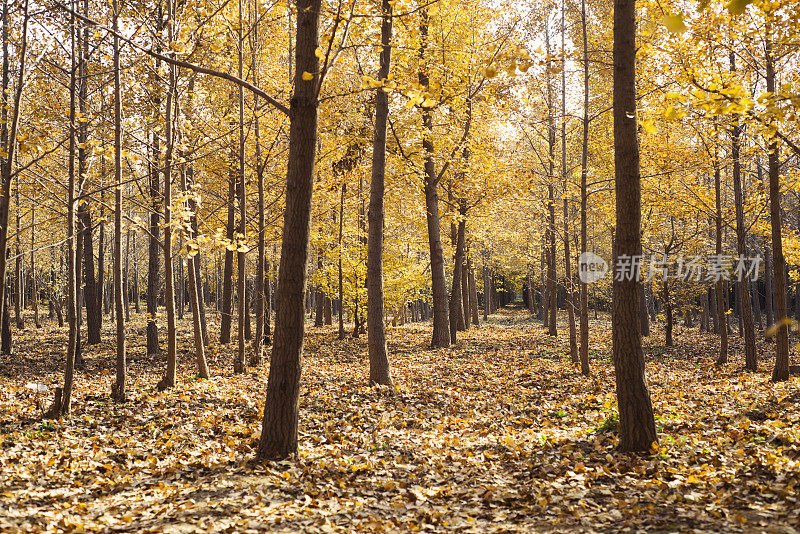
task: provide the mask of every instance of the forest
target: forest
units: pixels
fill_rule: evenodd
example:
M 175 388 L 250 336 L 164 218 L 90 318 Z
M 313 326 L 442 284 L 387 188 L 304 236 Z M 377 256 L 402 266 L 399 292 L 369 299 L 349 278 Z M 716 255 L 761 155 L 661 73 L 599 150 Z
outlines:
M 800 335 L 800 2 L 786 0 L 2 0 L 2 101 L 0 129 L 0 532 L 797 532 L 800 527 L 800 365 L 794 345 Z

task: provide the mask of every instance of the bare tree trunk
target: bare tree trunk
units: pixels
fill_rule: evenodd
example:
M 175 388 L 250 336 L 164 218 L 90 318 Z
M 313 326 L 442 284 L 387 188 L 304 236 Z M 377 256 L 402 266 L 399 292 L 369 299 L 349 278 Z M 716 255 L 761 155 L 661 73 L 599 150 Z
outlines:
M 484 322 L 488 321 L 488 316 L 490 312 L 490 308 L 489 297 L 490 291 L 489 272 L 487 264 L 488 254 L 485 250 L 483 253 L 483 289 L 484 311 Z
M 77 328 L 77 280 L 75 220 L 76 192 L 75 162 L 76 148 L 75 122 L 76 114 L 76 44 L 75 40 L 76 26 L 75 14 L 70 14 L 70 23 L 71 65 L 70 76 L 70 128 L 68 178 L 67 221 L 66 237 L 67 241 L 67 303 L 68 339 L 66 355 L 64 382 L 62 395 L 54 409 L 55 415 L 63 416 L 69 414 L 74 378 L 74 371 L 76 355 Z M 4 273 L 4 269 L 0 269 L 0 274 Z M 6 310 L 4 317 L 9 316 Z M 4 224 L 2 229 L 8 225 Z
M 662 283 L 662 298 L 664 299 L 665 309 L 665 344 L 668 348 L 673 346 L 673 326 L 674 322 L 673 315 L 673 309 L 670 296 L 669 285 L 668 279 L 665 277 Z
M 541 296 L 541 306 L 539 310 L 539 318 L 542 322 L 542 327 L 546 329 L 549 321 L 549 312 L 548 310 L 549 302 L 547 276 L 547 271 L 549 266 L 547 242 L 548 236 L 548 232 L 546 229 L 542 243 L 542 249 L 540 257 L 540 274 Z
M 584 85 L 583 83 L 584 100 L 582 125 L 583 129 L 581 163 L 581 211 L 580 234 L 580 254 L 587 253 L 588 168 L 589 115 L 589 66 L 586 9 L 586 0 L 581 0 L 581 14 L 583 57 Z M 590 374 L 588 347 L 589 324 L 588 317 L 588 285 L 581 281 L 579 288 L 579 298 L 580 302 L 579 309 L 579 356 L 582 374 L 586 376 Z
M 727 363 L 728 339 L 727 317 L 726 314 L 727 307 L 724 290 L 723 279 L 721 278 L 715 283 L 717 314 L 717 322 L 718 332 L 720 336 L 720 344 L 719 355 L 716 361 L 716 365 L 722 365 Z M 719 258 L 722 253 L 722 217 L 721 194 L 721 175 L 716 150 L 713 156 L 716 206 L 716 214 L 715 218 L 716 226 L 715 232 L 716 246 L 715 252 Z
M 125 314 L 125 322 L 130 321 L 130 312 L 129 291 L 130 287 L 129 280 L 129 263 L 131 244 L 131 234 L 135 234 L 129 227 L 126 233 L 124 262 L 123 267 L 123 281 L 122 290 L 123 306 Z
M 368 216 L 367 271 L 367 322 L 368 350 L 370 365 L 370 384 L 392 385 L 391 370 L 386 341 L 384 318 L 385 314 L 383 276 L 383 230 L 385 215 L 384 206 L 386 155 L 386 135 L 389 110 L 388 94 L 380 89 L 375 95 L 375 118 Z M 379 61 L 378 79 L 382 82 L 388 79 L 391 63 L 391 48 L 393 17 L 393 3 L 389 0 L 382 0 L 381 35 L 381 51 Z
M 555 172 L 555 134 L 553 92 L 550 77 L 551 68 L 550 39 L 548 18 L 545 19 L 547 90 L 548 128 L 548 201 L 549 224 L 546 234 L 549 246 L 547 276 L 548 316 L 548 335 L 557 337 L 557 312 L 558 308 L 557 291 L 556 247 L 555 212 L 555 196 L 553 183 Z
M 324 324 L 328 326 L 332 325 L 332 300 L 329 296 L 325 295 L 324 300 L 324 307 L 323 305 L 324 313 Z M 357 337 L 357 333 L 358 332 L 354 331 L 354 337 Z
M 83 321 L 83 302 L 82 279 L 81 267 L 83 260 L 83 235 L 86 227 L 81 223 L 80 205 L 77 205 L 76 214 L 76 222 L 77 228 L 76 241 L 76 325 L 77 323 L 75 358 L 76 367 L 82 367 L 85 363 L 82 352 L 81 336 L 81 332 Z M 81 172 L 78 172 L 78 180 L 76 193 L 79 193 L 82 189 L 80 181 Z M 80 169 L 80 157 L 78 157 L 78 169 Z
M 134 310 L 137 315 L 141 312 L 140 305 L 140 291 L 139 284 L 138 261 L 139 252 L 136 243 L 136 238 L 137 234 L 135 231 L 127 235 L 126 244 L 126 248 L 132 237 L 133 241 L 133 248 L 134 252 L 133 257 L 133 286 Z
M 8 32 L 10 23 L 8 1 L 3 1 L 3 22 L 2 37 L 3 45 L 2 102 L 2 131 L 0 142 L 0 151 L 4 153 L 4 157 L 1 161 L 0 180 L 0 302 L 6 303 L 8 299 L 8 277 L 6 276 L 8 255 L 8 231 L 11 201 L 10 197 L 11 177 L 15 158 L 17 134 L 20 120 L 22 98 L 26 83 L 25 76 L 26 70 L 28 15 L 29 2 L 25 0 L 23 11 L 23 22 L 21 30 L 21 41 L 19 45 L 18 76 L 9 131 L 8 108 L 9 74 Z M 11 353 L 11 337 L 9 324 L 7 335 L 3 335 L 3 353 Z M 3 313 L 3 325 L 10 323 L 7 307 Z M 71 96 L 74 91 L 74 81 L 71 75 Z M 74 19 L 70 20 L 74 29 Z
M 207 294 L 201 274 L 201 263 L 202 259 L 198 254 L 194 259 L 195 278 L 198 284 L 198 303 L 201 326 L 201 330 L 203 334 L 204 344 L 207 348 L 210 344 L 210 338 L 208 331 L 206 318 L 205 303 L 207 298 Z M 193 229 L 194 235 L 198 235 L 199 231 L 197 223 L 197 218 L 196 214 L 193 218 Z M 190 201 L 190 209 L 195 210 L 194 201 Z
M 747 255 L 746 234 L 746 229 L 744 221 L 743 208 L 744 201 L 742 187 L 740 152 L 740 144 L 741 128 L 738 122 L 738 117 L 734 117 L 735 122 L 731 132 L 731 157 L 733 161 L 732 175 L 733 175 L 736 218 L 737 252 L 742 259 Z M 745 369 L 752 371 L 757 371 L 757 357 L 755 345 L 755 334 L 750 286 L 750 281 L 743 277 L 736 283 L 739 305 L 739 311 L 741 319 L 741 333 L 744 337 L 745 353 Z M 736 72 L 735 53 L 730 52 L 730 68 L 732 72 Z
M 780 157 L 777 137 L 772 137 L 769 141 L 768 166 L 771 229 L 772 239 L 772 258 L 774 293 L 774 312 L 777 329 L 775 336 L 775 363 L 772 375 L 772 382 L 787 380 L 789 376 L 789 356 L 788 323 L 786 300 L 786 267 L 782 247 L 782 226 L 780 176 Z M 770 94 L 774 94 L 776 89 L 771 22 L 768 20 L 766 30 L 766 80 L 767 90 Z
M 102 322 L 102 311 L 98 304 L 97 283 L 94 268 L 94 261 L 92 237 L 92 222 L 88 206 L 85 202 L 79 209 L 80 216 L 82 219 L 84 270 L 84 298 L 86 309 L 87 339 L 87 344 L 92 345 L 100 343 L 100 333 Z
M 183 233 L 181 230 L 178 234 L 178 242 L 176 245 L 175 255 L 177 256 L 174 261 L 176 264 L 176 308 L 177 320 L 183 320 L 185 298 L 186 282 L 184 276 L 184 270 L 183 259 L 179 252 L 183 249 Z M 128 291 L 128 286 L 126 282 L 126 295 Z
M 342 248 L 343 226 L 343 221 L 344 205 L 346 190 L 346 185 L 345 176 L 342 175 L 341 193 L 339 211 L 338 254 L 338 298 L 339 302 L 338 311 L 338 339 L 344 339 L 346 336 L 344 325 L 343 300 L 343 269 Z
M 263 359 L 263 345 L 268 342 L 267 336 L 269 317 L 269 303 L 266 296 L 269 290 L 268 283 L 265 279 L 266 275 L 265 236 L 266 227 L 265 210 L 264 171 L 261 160 L 260 127 L 260 118 L 257 112 L 258 106 L 258 97 L 254 96 L 253 110 L 255 155 L 255 169 L 257 177 L 258 214 L 257 260 L 255 290 L 256 294 L 256 328 L 255 339 L 253 343 L 253 352 L 250 363 L 255 366 L 260 365 Z M 258 22 L 259 18 L 258 7 L 258 1 L 254 1 L 252 5 L 253 13 L 253 20 L 251 42 L 251 64 L 254 85 L 258 85 L 258 78 L 257 51 L 260 41 Z
M 224 259 L 223 285 L 221 303 L 220 344 L 226 344 L 230 342 L 230 335 L 232 319 L 233 283 L 233 269 L 234 255 L 232 250 L 226 248 Z M 236 179 L 236 172 L 234 166 L 235 155 L 232 151 L 231 156 L 231 165 L 229 177 L 228 192 L 228 203 L 226 233 L 227 239 L 233 241 L 234 237 L 235 225 Z
M 245 351 L 246 345 L 245 326 L 247 310 L 246 285 L 246 263 L 245 248 L 247 228 L 246 219 L 246 181 L 244 160 L 245 156 L 244 115 L 244 97 L 243 88 L 239 85 L 238 90 L 239 123 L 238 184 L 239 192 L 238 196 L 239 204 L 239 231 L 241 243 L 237 248 L 238 286 L 238 349 L 233 364 L 233 370 L 235 374 L 244 373 L 246 363 Z M 238 75 L 241 80 L 243 76 L 243 50 L 244 46 L 243 33 L 243 1 L 239 0 L 238 5 L 238 25 L 237 29 L 238 41 Z
M 11 296 L 9 291 L 5 296 L 4 302 L 2 304 L 3 316 L 0 337 L 0 346 L 1 344 L 0 353 L 6 355 L 11 355 L 13 351 L 13 347 L 11 329 L 11 323 L 9 307 L 9 301 Z M 6 277 L 6 284 L 10 284 L 7 275 Z
M 105 279 L 106 275 L 105 262 L 105 242 L 106 238 L 105 233 L 105 190 L 101 191 L 100 221 L 98 235 L 98 264 L 97 287 L 97 292 L 96 296 L 97 302 L 96 306 L 98 311 L 101 315 L 101 330 L 102 328 L 102 316 L 104 313 L 104 299 L 106 288 Z M 105 166 L 103 163 L 102 172 L 101 185 L 105 184 L 106 179 L 105 174 Z
M 616 237 L 614 260 L 623 255 L 632 257 L 641 251 L 641 185 L 636 114 L 636 79 L 635 66 L 636 44 L 636 17 L 635 0 L 616 0 L 614 4 L 613 53 L 614 66 L 613 101 L 615 159 Z M 619 448 L 623 451 L 648 451 L 657 439 L 653 410 L 648 389 L 642 345 L 638 281 L 634 277 L 619 279 L 614 275 L 612 325 L 613 355 L 619 413 Z
M 5 324 L 7 312 L 5 304 L 10 290 L 6 273 L 8 250 L 8 233 L 7 229 L 10 211 L 10 189 L 12 157 L 17 143 L 9 143 L 9 139 L 15 139 L 9 135 L 8 122 L 9 100 L 9 71 L 8 28 L 10 24 L 8 0 L 3 0 L 2 43 L 3 50 L 2 77 L 2 87 L 0 113 L 0 150 L 6 155 L 0 159 L 2 174 L 0 178 L 0 324 Z M 10 343 L 3 342 L 1 353 L 10 354 Z M 5 327 L 0 327 L 3 331 L 2 338 L 5 342 Z M 15 116 L 19 108 L 15 105 Z
M 167 315 L 167 365 L 165 375 L 158 384 L 159 391 L 176 386 L 177 356 L 177 339 L 175 319 L 174 280 L 172 256 L 172 210 L 171 187 L 172 158 L 174 146 L 173 123 L 173 116 L 177 114 L 177 97 L 176 93 L 177 81 L 177 74 L 175 65 L 169 65 L 169 87 L 166 100 L 165 135 L 166 149 L 164 161 L 164 206 L 165 228 L 163 242 L 165 277 L 165 303 Z M 173 38 L 173 0 L 167 0 L 167 27 L 169 43 Z
M 36 201 L 35 190 L 32 194 L 31 207 L 31 249 L 30 253 L 31 287 L 32 302 L 34 314 L 34 324 L 37 329 L 41 328 L 39 313 L 39 293 L 37 285 L 35 254 L 35 232 L 36 226 L 35 213 Z
M 569 341 L 571 361 L 576 365 L 580 364 L 575 319 L 575 304 L 571 266 L 569 219 L 568 201 L 566 197 L 568 187 L 566 141 L 566 120 L 567 116 L 566 105 L 566 52 L 565 41 L 566 29 L 565 25 L 566 9 L 566 1 L 562 0 L 561 5 L 561 175 L 564 193 L 563 206 L 563 234 L 565 269 L 564 287 L 565 291 L 565 304 L 568 314 L 568 321 Z
M 265 259 L 265 271 L 264 288 L 265 286 L 264 295 L 265 301 L 264 324 L 264 343 L 269 345 L 271 334 L 270 325 L 272 309 L 272 297 L 271 278 L 272 280 L 271 271 L 271 266 L 269 261 Z
M 438 200 L 438 186 L 439 178 L 436 174 L 434 156 L 435 151 L 432 136 L 433 123 L 430 109 L 422 107 L 422 121 L 424 130 L 422 143 L 425 154 L 424 161 L 424 189 L 426 205 L 426 215 L 431 267 L 431 275 L 433 299 L 433 323 L 432 346 L 441 348 L 450 346 L 450 326 L 448 298 L 444 270 L 444 259 L 441 241 L 441 233 Z M 427 9 L 421 10 L 420 37 L 420 48 L 419 52 L 420 66 L 418 77 L 420 86 L 427 87 L 429 83 L 429 78 L 424 65 L 428 39 L 429 20 Z
M 15 254 L 14 287 L 14 307 L 16 327 L 19 330 L 24 330 L 25 326 L 24 319 L 24 305 L 23 300 L 24 288 L 21 243 L 20 214 L 21 210 L 19 196 L 19 174 L 16 175 L 15 198 L 15 203 L 16 207 L 15 214 L 16 225 L 15 234 L 15 245 L 16 249 Z
M 325 294 L 322 290 L 322 286 L 317 286 L 317 289 L 315 293 L 313 305 L 314 311 L 315 327 L 321 327 L 325 325 L 324 316 L 324 310 Z M 318 262 L 318 270 L 322 270 L 322 259 L 320 255 Z
M 120 78 L 120 60 L 119 39 L 115 34 L 113 39 L 114 47 L 113 61 L 114 79 L 114 139 L 115 161 L 114 169 L 115 197 L 114 242 L 114 299 L 116 331 L 116 379 L 112 391 L 112 398 L 117 402 L 126 402 L 126 355 L 125 330 L 123 308 L 122 263 L 121 259 L 122 249 L 122 160 L 121 156 L 122 144 L 121 87 Z M 113 0 L 113 26 L 115 33 L 118 32 L 119 1 Z
M 148 319 L 147 326 L 147 354 L 152 355 L 160 353 L 158 337 L 158 329 L 156 321 L 159 285 L 159 245 L 160 223 L 160 139 L 157 132 L 153 132 L 152 154 L 151 155 L 150 190 L 151 210 L 149 232 L 147 298 L 146 306 Z M 157 74 L 153 82 L 155 87 L 154 104 L 154 122 L 159 120 L 161 109 L 161 97 L 160 80 Z M 159 0 L 157 10 L 156 34 L 160 37 L 163 30 L 163 18 L 161 14 L 161 4 Z M 159 59 L 155 63 L 155 73 L 159 72 L 161 63 Z M 156 39 L 156 52 L 160 51 L 160 39 Z
M 766 324 L 768 328 L 775 324 L 775 319 L 773 302 L 774 288 L 774 275 L 773 256 L 771 246 L 767 245 L 765 248 L 765 291 L 764 298 L 765 304 Z
M 453 345 L 457 342 L 458 318 L 463 309 L 462 302 L 461 280 L 463 273 L 464 252 L 465 246 L 466 203 L 464 199 L 460 200 L 459 213 L 461 216 L 458 223 L 456 249 L 455 253 L 450 301 L 449 315 L 450 323 L 450 340 Z
M 188 229 L 190 242 L 195 244 L 187 246 L 187 263 L 190 307 L 192 315 L 193 334 L 196 360 L 199 377 L 205 379 L 210 377 L 205 351 L 207 334 L 203 321 L 202 308 L 202 281 L 199 275 L 199 251 L 195 240 L 199 237 L 196 213 L 197 206 L 190 194 L 187 201 L 188 210 L 191 214 L 191 222 Z M 182 165 L 186 168 L 181 173 L 181 190 L 185 193 L 190 190 L 190 186 L 194 181 L 194 165 L 190 162 Z M 195 77 L 193 76 L 189 79 L 187 94 L 186 116 L 190 121 L 193 116 L 193 97 L 195 85 Z
M 305 325 L 303 300 L 306 283 L 306 266 L 308 257 L 309 227 L 318 120 L 317 85 L 319 81 L 319 60 L 315 54 L 319 41 L 318 31 L 321 6 L 321 0 L 296 0 L 297 26 L 295 57 L 294 92 L 291 101 L 289 147 L 285 212 L 278 286 L 277 314 L 262 429 L 257 456 L 260 460 L 283 459 L 297 451 L 298 405 L 304 329 Z M 311 73 L 311 80 L 304 79 L 304 73 Z
M 764 327 L 763 325 L 761 307 L 760 303 L 760 299 L 757 281 L 750 281 L 749 284 L 750 288 L 752 311 L 755 316 L 755 320 L 759 330 L 763 331 Z
M 462 294 L 461 302 L 463 311 L 464 331 L 469 330 L 471 319 L 470 311 L 469 282 L 469 276 L 467 268 L 468 246 L 465 245 L 465 257 L 462 262 L 461 272 L 462 270 L 461 283 L 461 296 Z
M 470 307 L 472 318 L 472 322 L 476 327 L 480 326 L 478 311 L 478 304 L 476 283 L 475 270 L 471 257 L 468 257 L 467 262 L 467 268 L 469 275 L 469 285 Z

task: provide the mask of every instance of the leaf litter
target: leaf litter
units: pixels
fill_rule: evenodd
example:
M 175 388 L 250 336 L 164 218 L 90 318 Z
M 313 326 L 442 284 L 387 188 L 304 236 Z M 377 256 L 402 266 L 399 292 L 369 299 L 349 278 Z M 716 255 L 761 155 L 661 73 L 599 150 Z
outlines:
M 769 382 L 770 343 L 759 345 L 761 373 L 745 373 L 738 339 L 732 338 L 732 359 L 726 367 L 714 367 L 716 337 L 676 326 L 676 347 L 666 350 L 657 324 L 645 342 L 648 375 L 661 442 L 646 456 L 616 453 L 616 410 L 608 317 L 591 322 L 592 377 L 584 378 L 570 365 L 567 339 L 553 340 L 521 310 L 503 310 L 480 328 L 461 333 L 455 349 L 429 350 L 430 325 L 412 324 L 387 330 L 395 388 L 369 387 L 366 340 L 337 340 L 333 327 L 307 330 L 300 407 L 299 455 L 281 463 L 254 463 L 269 364 L 239 376 L 231 374 L 233 347 L 212 347 L 211 380 L 195 379 L 189 323 L 181 324 L 180 386 L 164 393 L 154 390 L 164 364 L 162 356 L 146 357 L 142 336 L 131 336 L 128 404 L 114 405 L 108 397 L 113 379 L 113 334 L 107 329 L 102 345 L 85 347 L 86 365 L 78 370 L 71 417 L 47 422 L 40 417 L 62 377 L 64 329 L 25 330 L 16 340 L 16 355 L 0 357 L 0 531 L 17 532 L 301 532 L 532 532 L 634 532 L 638 531 L 735 532 L 796 532 L 800 522 L 797 489 L 800 484 L 800 395 L 797 377 L 776 385 Z

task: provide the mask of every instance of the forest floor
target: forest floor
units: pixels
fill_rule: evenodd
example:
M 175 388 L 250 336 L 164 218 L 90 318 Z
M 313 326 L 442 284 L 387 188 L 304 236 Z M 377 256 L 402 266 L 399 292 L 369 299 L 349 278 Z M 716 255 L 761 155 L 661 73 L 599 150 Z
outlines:
M 461 336 L 454 349 L 429 349 L 430 324 L 414 324 L 388 329 L 395 390 L 367 387 L 366 339 L 337 341 L 334 327 L 308 328 L 300 404 L 301 422 L 298 458 L 271 464 L 254 464 L 269 365 L 234 376 L 230 359 L 235 345 L 212 350 L 211 380 L 195 379 L 190 324 L 181 322 L 179 387 L 169 392 L 155 391 L 165 360 L 144 356 L 143 317 L 129 322 L 129 402 L 118 406 L 108 400 L 113 377 L 113 337 L 109 323 L 100 346 L 86 347 L 86 366 L 78 371 L 72 414 L 68 419 L 43 422 L 39 405 L 51 403 L 52 388 L 61 384 L 65 330 L 50 325 L 36 332 L 31 326 L 15 339 L 15 355 L 0 357 L 0 532 L 77 531 L 132 532 L 254 532 L 517 531 L 796 532 L 800 525 L 800 379 L 774 385 L 769 381 L 772 353 L 768 342 L 760 345 L 760 373 L 743 373 L 740 340 L 733 337 L 731 363 L 715 368 L 716 339 L 695 329 L 675 328 L 676 347 L 668 351 L 658 326 L 646 341 L 647 369 L 661 443 L 643 457 L 615 452 L 616 410 L 608 317 L 591 321 L 591 377 L 584 378 L 570 365 L 565 321 L 556 342 L 521 309 L 508 309 Z M 30 383 L 46 384 L 51 391 L 36 393 Z

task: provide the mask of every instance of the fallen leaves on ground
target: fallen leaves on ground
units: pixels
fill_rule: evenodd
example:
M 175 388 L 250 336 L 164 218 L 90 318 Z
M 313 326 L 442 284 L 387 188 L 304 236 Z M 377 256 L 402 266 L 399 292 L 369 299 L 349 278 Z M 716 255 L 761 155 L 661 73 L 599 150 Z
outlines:
M 647 339 L 648 373 L 660 438 L 659 446 L 645 456 L 616 453 L 616 409 L 607 317 L 591 321 L 592 376 L 584 379 L 571 367 L 566 339 L 553 340 L 521 310 L 503 310 L 480 328 L 462 334 L 455 349 L 429 350 L 430 325 L 416 324 L 388 329 L 395 388 L 369 387 L 365 340 L 337 340 L 333 328 L 308 329 L 301 397 L 300 453 L 295 459 L 258 465 L 253 459 L 259 436 L 268 365 L 235 377 L 230 370 L 233 346 L 212 349 L 212 379 L 195 380 L 189 324 L 181 323 L 180 386 L 162 393 L 154 389 L 163 367 L 163 357 L 145 357 L 142 325 L 130 322 L 129 403 L 115 406 L 108 397 L 113 379 L 113 340 L 110 328 L 99 346 L 85 348 L 87 365 L 78 372 L 72 415 L 66 419 L 43 422 L 41 405 L 53 395 L 38 390 L 61 384 L 64 329 L 25 330 L 16 341 L 16 355 L 0 357 L 0 531 L 214 532 L 487 531 L 621 531 L 794 532 L 800 521 L 797 492 L 800 481 L 800 396 L 797 377 L 780 384 L 769 383 L 770 343 L 760 345 L 762 373 L 744 373 L 739 353 L 723 368 L 714 367 L 716 338 L 693 329 L 677 328 L 673 350 L 660 346 L 660 330 Z M 742 352 L 733 338 L 733 353 Z

